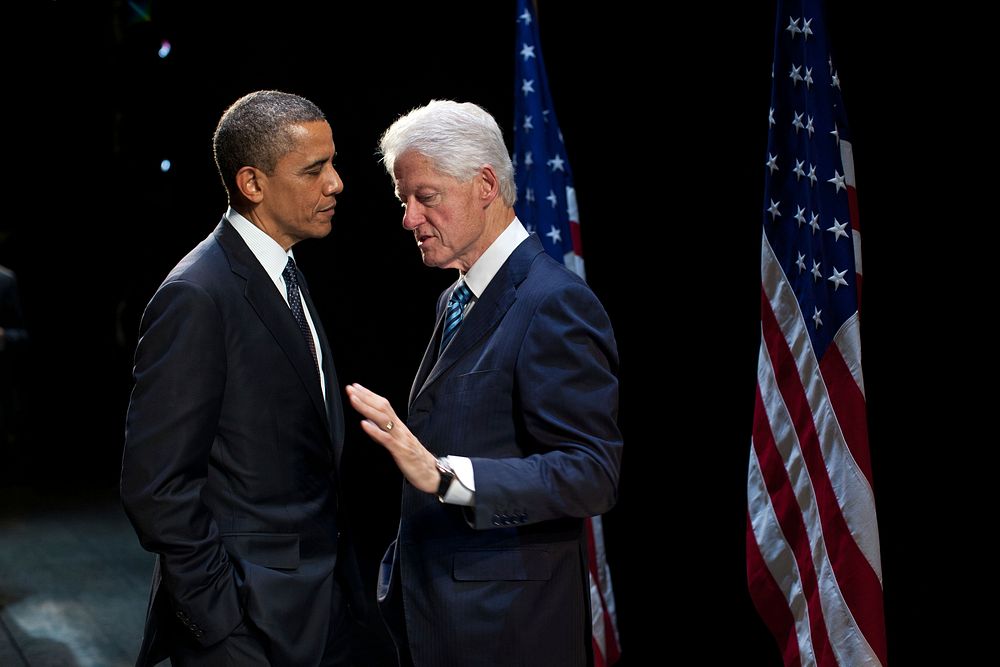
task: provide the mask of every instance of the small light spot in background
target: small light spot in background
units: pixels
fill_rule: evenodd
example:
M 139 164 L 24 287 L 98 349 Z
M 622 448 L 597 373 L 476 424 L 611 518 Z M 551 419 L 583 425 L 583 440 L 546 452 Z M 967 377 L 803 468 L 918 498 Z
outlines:
M 164 39 L 162 40 L 160 49 L 158 50 L 158 54 L 160 58 L 166 58 L 169 54 L 171 50 L 171 45 L 169 41 Z
M 170 170 L 171 166 L 171 164 L 170 160 L 165 159 L 161 161 L 160 166 L 162 172 L 166 172 Z

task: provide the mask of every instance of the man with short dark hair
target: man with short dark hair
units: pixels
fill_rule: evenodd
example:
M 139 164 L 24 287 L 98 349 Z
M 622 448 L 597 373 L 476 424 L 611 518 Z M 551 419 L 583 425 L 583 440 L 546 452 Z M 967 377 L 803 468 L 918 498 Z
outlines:
M 343 442 L 343 412 L 330 347 L 291 248 L 300 241 L 328 235 L 342 181 L 334 166 L 335 147 L 330 127 L 321 111 L 305 98 L 276 91 L 257 91 L 236 101 L 222 116 L 214 136 L 215 157 L 231 205 L 213 233 L 190 252 L 166 277 L 144 312 L 135 360 L 135 385 L 129 406 L 121 482 L 122 501 L 145 549 L 157 554 L 146 628 L 137 665 L 151 665 L 168 656 L 176 666 L 255 665 L 307 666 L 348 664 L 346 596 L 357 593 L 356 566 L 338 509 L 339 463 Z

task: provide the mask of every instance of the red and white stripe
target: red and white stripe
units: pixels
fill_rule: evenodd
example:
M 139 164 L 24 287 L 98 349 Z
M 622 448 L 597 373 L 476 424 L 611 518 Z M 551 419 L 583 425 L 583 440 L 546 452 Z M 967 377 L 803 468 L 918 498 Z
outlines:
M 762 233 L 761 261 L 762 273 L 761 294 L 762 338 L 758 366 L 758 386 L 748 478 L 748 582 L 756 607 L 779 642 L 786 665 L 886 665 L 886 655 L 878 529 L 871 483 L 857 313 L 846 321 L 823 356 L 812 348 L 804 317 L 794 293 L 766 238 Z M 853 192 L 853 166 L 848 171 Z M 856 243 L 860 232 L 854 227 Z
M 604 667 L 613 665 L 619 660 L 621 650 L 618 633 L 615 604 L 610 573 L 604 550 L 603 528 L 600 515 L 587 520 L 589 559 L 589 576 L 591 607 L 592 642 L 594 657 L 594 667 Z

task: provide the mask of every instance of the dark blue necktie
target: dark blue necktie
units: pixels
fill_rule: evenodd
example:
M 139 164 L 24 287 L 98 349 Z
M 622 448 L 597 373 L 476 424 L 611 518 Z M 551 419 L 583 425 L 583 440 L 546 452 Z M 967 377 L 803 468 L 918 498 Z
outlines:
M 296 268 L 293 258 L 289 257 L 285 268 L 282 273 L 288 293 L 288 303 L 291 311 L 305 340 L 318 372 L 319 371 L 318 360 L 313 337 L 304 313 L 301 301 Z
M 472 293 L 463 280 L 454 290 L 448 302 L 447 307 L 441 341 L 441 351 L 443 351 L 455 334 L 463 318 L 463 312 L 466 305 L 472 297 Z

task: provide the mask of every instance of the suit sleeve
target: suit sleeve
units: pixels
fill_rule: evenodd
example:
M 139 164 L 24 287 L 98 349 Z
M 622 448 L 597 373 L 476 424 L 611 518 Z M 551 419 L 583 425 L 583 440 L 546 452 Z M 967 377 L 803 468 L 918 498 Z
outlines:
M 475 528 L 489 528 L 532 523 L 566 517 L 582 518 L 607 512 L 616 502 L 620 462 L 623 444 L 617 421 L 618 391 L 618 355 L 612 329 L 606 313 L 588 287 L 574 283 L 566 289 L 547 295 L 540 303 L 528 325 L 515 367 L 515 417 L 520 449 L 526 452 L 526 457 L 497 459 L 472 458 L 476 488 L 476 503 L 472 523 Z
M 216 303 L 201 287 L 179 280 L 160 287 L 143 315 L 135 363 L 135 384 L 128 411 L 121 483 L 122 502 L 144 548 L 159 555 L 162 577 L 177 616 L 199 642 L 208 646 L 229 635 L 242 618 L 233 568 L 224 549 L 214 517 L 199 498 L 207 476 L 210 452 L 216 435 L 226 380 L 226 357 L 222 319 Z

